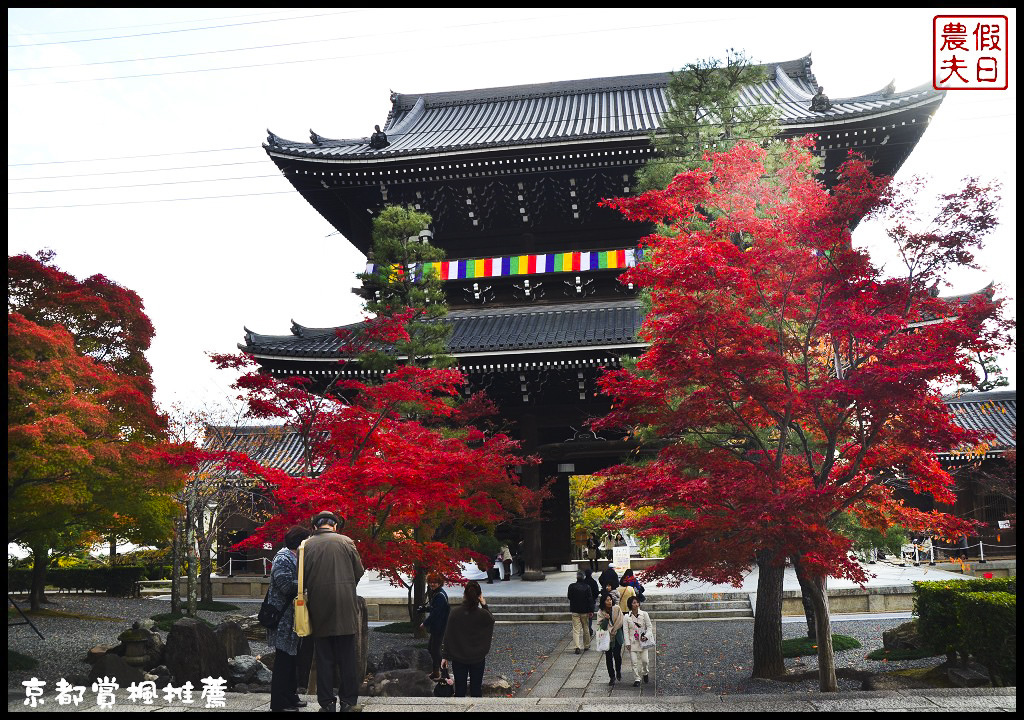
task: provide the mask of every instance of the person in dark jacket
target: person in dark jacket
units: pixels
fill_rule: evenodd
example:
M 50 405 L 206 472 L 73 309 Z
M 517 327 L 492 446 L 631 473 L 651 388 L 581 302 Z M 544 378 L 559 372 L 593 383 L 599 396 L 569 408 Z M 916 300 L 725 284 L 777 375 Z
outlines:
M 600 593 L 600 588 L 597 582 L 592 576 L 592 571 L 588 568 L 584 570 L 585 579 L 584 580 L 591 589 L 592 596 L 594 599 L 594 607 L 591 609 L 596 612 L 597 608 L 597 603 Z M 588 625 L 591 637 L 594 638 L 593 625 L 593 615 L 591 615 Z
M 478 582 L 470 580 L 465 587 L 463 602 L 450 610 L 442 648 L 443 659 L 451 661 L 454 678 L 455 697 L 466 697 L 467 678 L 471 697 L 482 697 L 482 683 L 486 658 L 490 648 L 495 620 L 487 605 Z
M 609 585 L 613 588 L 617 588 L 619 585 L 619 579 L 618 575 L 614 569 L 613 563 L 609 562 L 606 569 L 601 574 L 598 581 L 601 588 L 603 588 Z
M 430 605 L 429 615 L 420 627 L 429 631 L 430 637 L 428 648 L 433 664 L 431 679 L 438 680 L 441 676 L 441 649 L 450 611 L 449 600 L 440 576 L 432 573 L 428 578 Z
M 297 553 L 299 546 L 311 533 L 308 529 L 295 525 L 285 534 L 285 546 L 275 555 L 270 576 L 269 601 L 273 606 L 283 610 L 277 626 L 267 630 L 267 642 L 275 651 L 271 689 L 270 708 L 272 712 L 296 711 L 308 704 L 301 700 L 297 692 L 297 656 L 300 640 L 294 631 L 294 606 L 292 602 L 297 595 L 298 585 L 298 570 Z
M 573 640 L 575 647 L 575 654 L 579 654 L 589 648 L 591 643 L 591 637 L 589 627 L 589 622 L 593 614 L 594 606 L 594 599 L 591 589 L 585 581 L 584 572 L 578 571 L 576 582 L 569 586 L 567 595 L 569 602 L 572 621 Z
M 343 712 L 358 707 L 357 703 L 360 678 L 357 678 L 355 641 L 359 620 L 356 585 L 365 571 L 353 540 L 339 532 L 343 523 L 333 512 L 323 511 L 312 518 L 311 523 L 315 529 L 312 536 L 304 542 L 304 581 L 312 635 L 315 639 L 315 651 L 318 682 L 317 693 L 321 711 L 334 711 L 337 697 L 330 679 L 335 677 L 336 668 L 340 666 L 341 682 L 340 694 Z

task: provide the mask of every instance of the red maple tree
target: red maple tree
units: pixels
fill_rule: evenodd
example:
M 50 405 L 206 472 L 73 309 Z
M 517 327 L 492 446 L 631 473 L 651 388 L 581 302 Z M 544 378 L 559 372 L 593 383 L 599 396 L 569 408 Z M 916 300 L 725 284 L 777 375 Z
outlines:
M 765 150 L 748 142 L 713 157 L 711 170 L 683 172 L 664 190 L 605 202 L 632 220 L 660 223 L 662 231 L 643 239 L 648 258 L 622 277 L 651 293 L 642 336 L 651 344 L 633 369 L 609 370 L 600 381 L 614 408 L 596 427 L 639 430 L 660 442 L 656 460 L 642 467 L 622 465 L 607 470 L 607 481 L 595 492 L 599 501 L 658 507 L 661 512 L 645 519 L 641 534 L 668 535 L 673 551 L 649 573 L 665 581 L 690 577 L 737 584 L 756 557 L 759 570 L 754 676 L 766 677 L 782 673 L 780 639 L 782 573 L 787 557 L 793 561 L 815 608 L 822 691 L 836 689 L 825 581 L 830 575 L 864 583 L 868 577 L 850 553 L 851 543 L 833 528 L 842 513 L 853 512 L 865 527 L 882 528 L 892 524 L 951 538 L 965 531 L 965 522 L 939 512 L 921 512 L 903 504 L 893 495 L 894 478 L 943 503 L 952 503 L 951 478 L 934 455 L 976 438 L 953 423 L 937 391 L 938 383 L 972 378 L 971 355 L 1005 348 L 1007 324 L 999 319 L 1000 304 L 983 295 L 953 309 L 930 290 L 952 266 L 973 266 L 972 250 L 995 224 L 993 192 L 975 181 L 942 199 L 942 210 L 926 231 L 911 228 L 908 196 L 894 191 L 855 156 L 843 165 L 832 193 L 813 179 L 809 138 L 789 144 L 781 171 L 773 174 L 765 169 Z M 908 266 L 904 276 L 890 279 L 851 243 L 851 229 L 869 212 L 889 218 L 890 235 Z
M 316 393 L 307 378 L 278 379 L 262 371 L 245 355 L 213 355 L 218 366 L 244 371 L 237 383 L 253 417 L 282 419 L 300 431 L 306 443 L 307 472 L 299 477 L 251 464 L 236 456 L 228 459 L 238 468 L 267 480 L 279 512 L 244 542 L 244 547 L 257 547 L 264 542 L 278 543 L 290 525 L 308 525 L 311 515 L 328 508 L 345 518 L 344 532 L 356 541 L 365 566 L 378 571 L 396 585 L 411 588 L 410 579 L 426 568 L 458 580 L 461 576 L 460 563 L 471 560 L 490 561 L 474 549 L 481 534 L 489 536 L 500 523 L 538 513 L 540 494 L 521 485 L 512 468 L 530 461 L 517 453 L 518 444 L 504 434 L 484 432 L 472 423 L 486 414 L 487 402 L 479 397 L 468 403 L 455 403 L 466 380 L 459 370 L 402 365 L 373 382 L 340 375 Z M 390 318 L 376 318 L 360 333 L 340 333 L 348 345 L 343 354 L 353 358 L 370 343 L 408 339 L 404 326 L 413 313 L 398 313 Z

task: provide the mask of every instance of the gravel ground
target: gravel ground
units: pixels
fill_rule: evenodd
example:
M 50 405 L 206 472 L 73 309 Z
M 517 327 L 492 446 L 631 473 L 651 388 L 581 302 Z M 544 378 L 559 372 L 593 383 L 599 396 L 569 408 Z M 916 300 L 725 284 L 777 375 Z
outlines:
M 146 599 L 125 599 L 89 594 L 47 595 L 52 601 L 45 609 L 78 614 L 119 618 L 115 621 L 40 617 L 32 619 L 46 639 L 42 640 L 27 626 L 11 627 L 8 633 L 8 647 L 40 661 L 39 666 L 28 673 L 8 671 L 9 687 L 20 687 L 20 681 L 35 676 L 52 683 L 63 677 L 67 679 L 87 675 L 89 667 L 84 658 L 89 648 L 99 644 L 116 645 L 118 635 L 134 621 L 170 611 L 170 602 Z M 487 658 L 486 675 L 503 675 L 515 685 L 520 684 L 529 676 L 567 635 L 570 626 L 561 623 L 516 625 L 496 624 L 491 651 Z M 407 636 L 376 632 L 370 629 L 370 654 L 412 644 L 421 644 L 425 647 L 426 640 L 412 640 Z M 244 604 L 239 611 L 224 613 L 199 610 L 199 616 L 217 625 L 227 614 L 248 613 L 258 610 L 257 604 Z M 267 644 L 249 640 L 251 650 L 258 655 L 270 651 Z
M 818 693 L 818 683 L 816 679 L 790 683 L 750 678 L 752 655 L 753 621 L 720 621 L 708 622 L 657 622 L 658 664 L 658 695 L 686 695 L 705 693 L 722 695 L 760 693 Z M 882 662 L 864 659 L 867 654 L 882 647 L 882 632 L 908 622 L 906 618 L 861 621 L 857 620 L 832 621 L 833 633 L 854 637 L 862 644 L 861 648 L 835 653 L 835 667 L 879 672 L 939 665 L 940 658 L 927 658 L 919 660 Z M 816 655 L 785 659 L 787 670 L 792 673 L 816 671 L 818 666 Z M 806 636 L 806 623 L 783 623 L 783 639 Z M 861 681 L 838 679 L 840 690 L 860 690 Z
M 788 683 L 750 679 L 752 621 L 711 621 L 707 622 L 658 622 L 657 677 L 659 695 L 777 693 L 817 693 L 817 680 Z M 48 609 L 87 615 L 112 617 L 118 620 L 88 620 L 42 617 L 33 619 L 46 639 L 42 640 L 27 626 L 11 627 L 8 633 L 8 647 L 39 660 L 39 666 L 29 673 L 8 671 L 9 687 L 19 688 L 22 680 L 35 676 L 50 682 L 86 675 L 89 667 L 83 660 L 88 648 L 98 644 L 117 644 L 117 636 L 135 620 L 170 610 L 168 601 L 125 599 L 85 594 L 81 595 L 53 595 Z M 486 675 L 504 675 L 518 688 L 570 633 L 568 623 L 496 624 L 491 651 L 487 659 Z M 835 654 L 837 667 L 881 671 L 938 665 L 938 658 L 884 663 L 866 660 L 863 656 L 882 646 L 881 632 L 904 623 L 904 619 L 833 622 L 833 632 L 857 638 L 864 647 Z M 424 641 L 370 630 L 370 653 L 379 653 L 388 649 Z M 791 672 L 817 670 L 815 656 L 785 660 Z M 805 631 L 804 623 L 784 623 L 783 637 L 800 637 Z M 216 624 L 226 614 L 200 610 L 200 616 Z M 269 651 L 265 644 L 249 641 L 255 655 Z M 839 680 L 841 689 L 859 689 L 860 682 Z M 241 611 L 254 613 L 256 606 L 244 605 Z

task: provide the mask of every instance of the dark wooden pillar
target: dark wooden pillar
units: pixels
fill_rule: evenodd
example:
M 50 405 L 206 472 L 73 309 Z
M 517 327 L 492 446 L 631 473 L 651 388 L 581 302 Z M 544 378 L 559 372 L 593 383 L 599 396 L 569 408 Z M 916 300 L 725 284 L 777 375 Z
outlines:
M 542 545 L 542 525 L 540 519 L 533 519 L 526 522 L 524 529 L 524 551 L 525 569 L 523 575 L 523 581 L 537 581 L 545 579 L 545 575 L 542 569 L 543 550 Z M 522 434 L 522 448 L 525 454 L 531 455 L 535 453 L 537 446 L 537 425 L 536 416 L 532 414 L 525 414 L 520 421 L 520 426 Z M 525 486 L 532 490 L 538 490 L 540 486 L 540 468 L 536 465 L 523 466 L 521 478 Z

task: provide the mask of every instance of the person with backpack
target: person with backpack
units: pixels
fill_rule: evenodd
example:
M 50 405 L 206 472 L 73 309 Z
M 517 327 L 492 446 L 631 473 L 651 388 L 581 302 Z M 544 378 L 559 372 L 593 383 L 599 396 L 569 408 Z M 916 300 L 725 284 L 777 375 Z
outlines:
M 441 678 L 442 644 L 450 611 L 449 598 L 443 587 L 443 581 L 440 575 L 433 573 L 428 577 L 429 615 L 420 626 L 429 632 L 428 651 L 432 659 L 432 668 L 431 679 L 436 681 Z
M 640 601 L 633 595 L 629 600 L 629 611 L 624 615 L 625 646 L 630 652 L 635 679 L 633 686 L 639 687 L 642 679 L 644 683 L 649 683 L 649 644 L 653 644 L 653 626 L 648 613 L 640 609 Z
M 261 624 L 274 623 L 267 630 L 267 644 L 275 650 L 271 687 L 270 710 L 274 712 L 290 712 L 306 706 L 306 702 L 301 700 L 297 692 L 297 656 L 300 640 L 294 631 L 294 601 L 298 591 L 298 549 L 303 540 L 309 537 L 310 530 L 300 526 L 292 526 L 285 535 L 285 546 L 278 551 L 274 558 L 270 576 L 270 584 L 266 600 L 260 614 Z M 269 611 L 270 618 L 265 617 L 264 607 Z
M 632 585 L 629 585 L 625 576 L 620 580 L 619 595 L 619 606 L 624 615 L 629 610 L 629 600 L 636 595 L 636 591 Z

